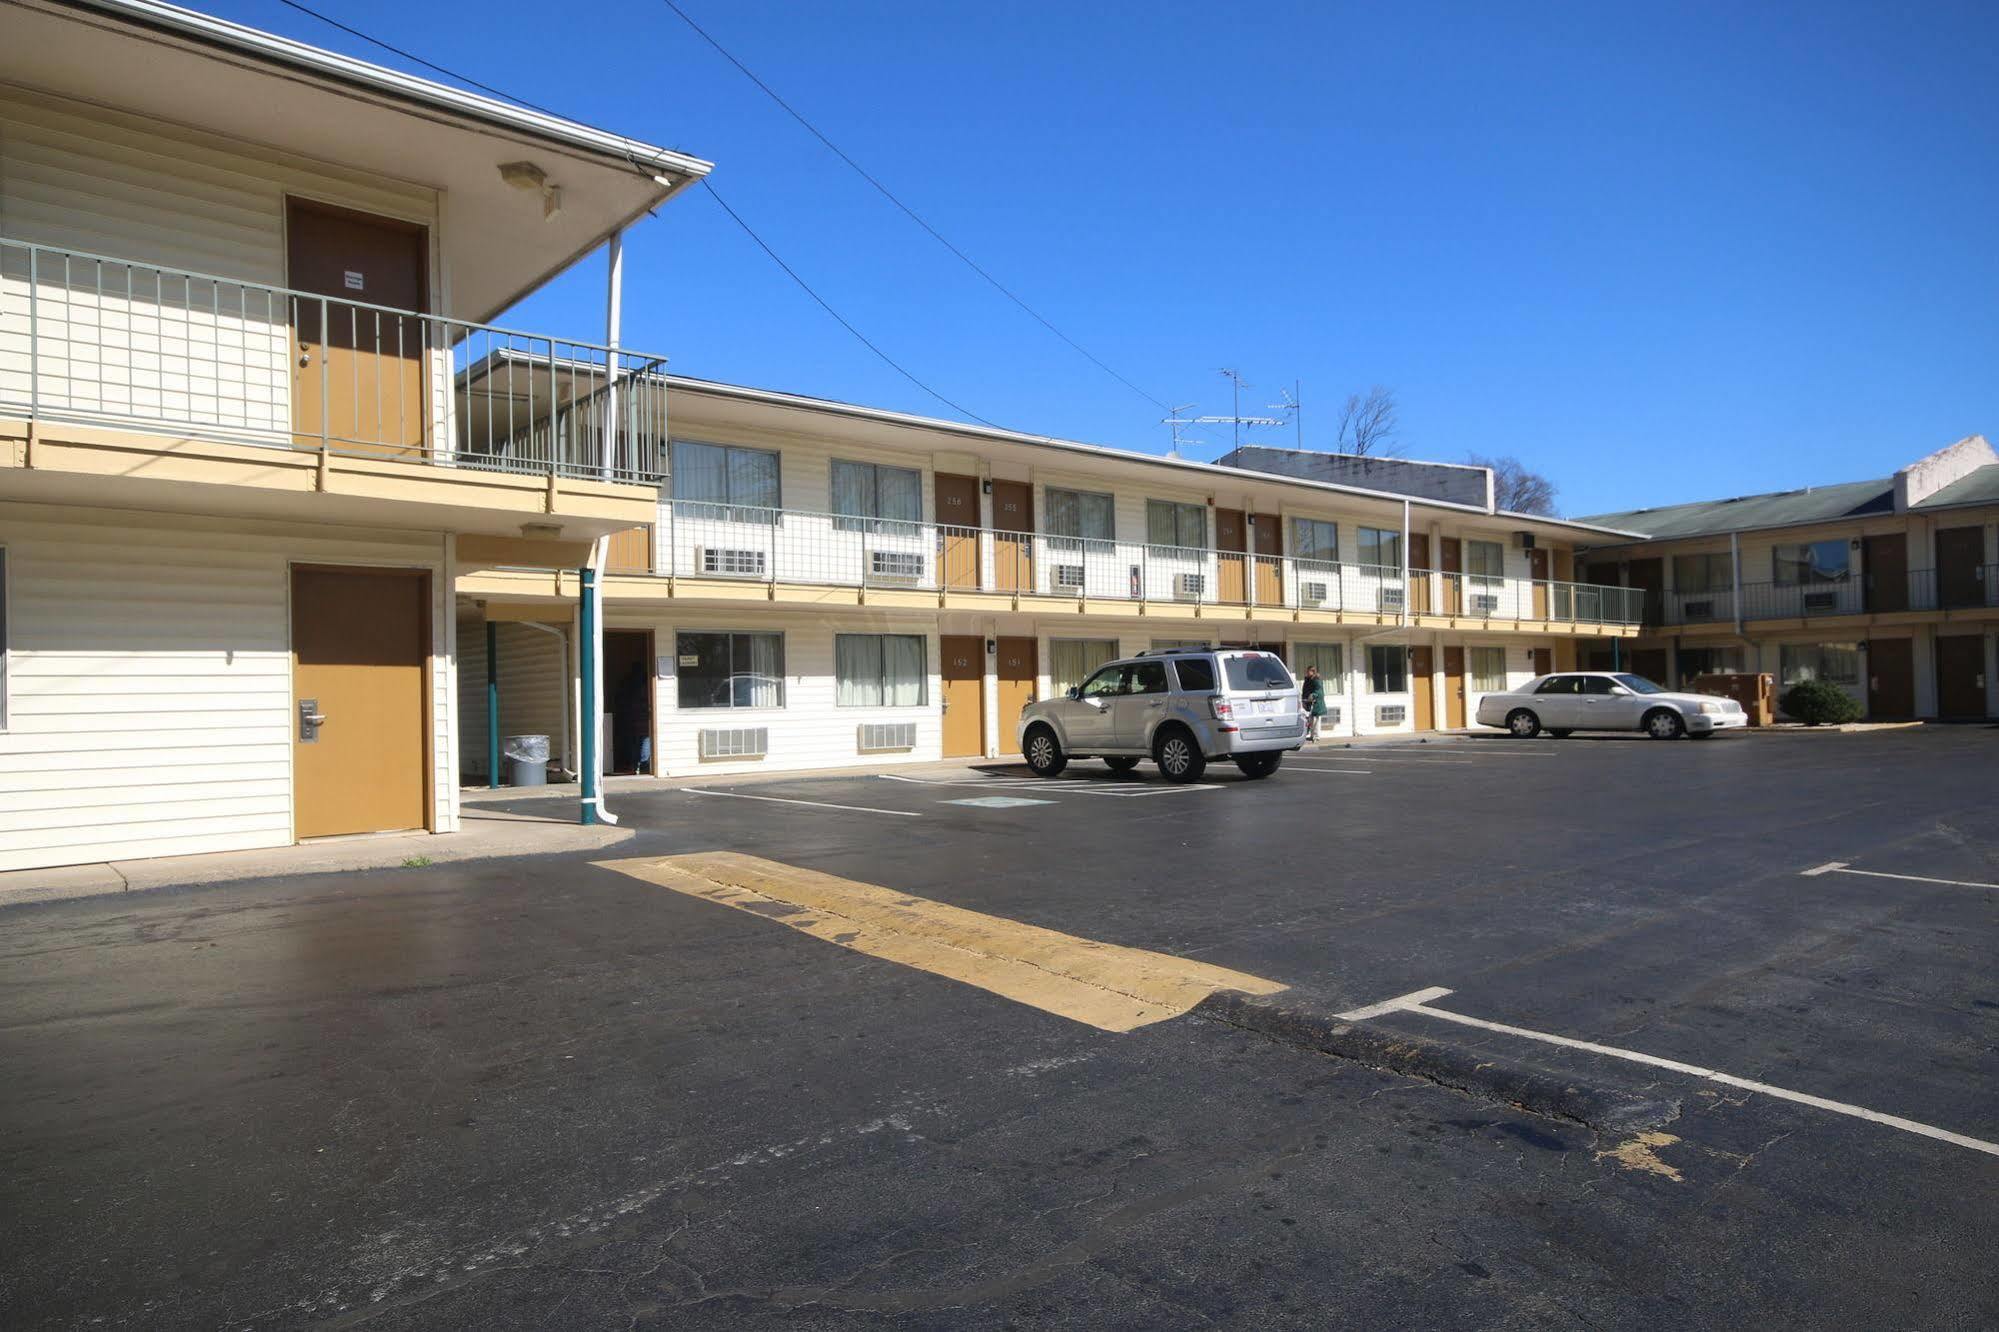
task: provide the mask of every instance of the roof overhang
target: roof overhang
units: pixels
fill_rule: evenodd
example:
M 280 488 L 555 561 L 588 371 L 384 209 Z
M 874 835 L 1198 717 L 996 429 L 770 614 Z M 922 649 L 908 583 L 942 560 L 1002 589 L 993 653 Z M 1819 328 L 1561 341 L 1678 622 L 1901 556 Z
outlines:
M 446 226 L 441 237 L 449 280 L 445 315 L 475 321 L 489 320 L 711 169 L 706 161 L 153 0 L 4 0 L 7 40 L 0 43 L 0 81 L 440 191 L 462 225 Z M 500 177 L 500 165 L 531 161 L 560 192 L 560 209 L 546 213 L 543 193 L 514 187 Z

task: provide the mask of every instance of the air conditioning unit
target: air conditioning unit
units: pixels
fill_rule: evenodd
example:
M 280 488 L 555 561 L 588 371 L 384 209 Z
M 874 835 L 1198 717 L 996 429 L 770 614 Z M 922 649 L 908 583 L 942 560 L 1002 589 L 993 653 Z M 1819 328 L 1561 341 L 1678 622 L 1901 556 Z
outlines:
M 1301 580 L 1299 586 L 1300 601 L 1306 605 L 1323 605 L 1329 600 L 1330 586 L 1326 580 Z
M 766 572 L 766 552 L 758 549 L 701 547 L 696 549 L 696 566 L 702 574 L 737 577 L 763 577 Z
M 1330 729 L 1339 727 L 1342 723 L 1342 709 L 1338 706 L 1329 706 L 1321 720 L 1323 729 Z
M 1378 608 L 1382 611 L 1401 611 L 1405 604 L 1404 588 L 1398 587 L 1381 587 L 1379 591 Z
M 1816 592 L 1802 594 L 1802 609 L 1807 613 L 1836 611 L 1838 605 L 1839 597 L 1837 592 Z
M 1499 607 L 1499 597 L 1495 594 L 1474 594 L 1469 598 L 1470 606 L 1470 613 L 1482 616 L 1491 616 L 1497 614 Z
M 703 729 L 698 732 L 698 755 L 702 761 L 761 758 L 768 755 L 768 727 L 736 727 Z
M 916 724 L 912 722 L 895 723 L 863 723 L 858 727 L 857 748 L 859 753 L 876 753 L 914 750 L 916 743 Z
M 1524 531 L 1516 531 L 1513 535 L 1513 544 L 1516 549 L 1525 550 L 1532 550 L 1536 548 L 1536 538 L 1532 532 Z
M 870 582 L 920 582 L 924 575 L 924 558 L 919 553 L 875 550 L 870 553 Z
M 1175 598 L 1181 600 L 1201 600 L 1205 594 L 1206 579 L 1204 574 L 1194 573 L 1182 573 L 1175 575 L 1173 585 Z
M 1407 719 L 1407 705 L 1395 704 L 1397 705 L 1377 705 L 1375 715 L 1375 726 L 1390 726 L 1404 724 Z
M 1052 585 L 1058 589 L 1082 590 L 1085 585 L 1085 566 L 1078 564 L 1057 564 L 1052 567 L 1051 575 Z
M 1684 619 L 1690 621 L 1705 621 L 1714 619 L 1714 602 L 1710 600 L 1690 601 L 1683 603 L 1682 612 Z

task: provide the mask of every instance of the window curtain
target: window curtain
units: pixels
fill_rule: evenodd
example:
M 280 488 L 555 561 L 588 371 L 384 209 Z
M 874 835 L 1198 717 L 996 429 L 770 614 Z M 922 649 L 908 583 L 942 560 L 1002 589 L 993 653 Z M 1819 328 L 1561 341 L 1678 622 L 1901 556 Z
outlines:
M 1177 545 L 1176 515 L 1174 506 L 1160 501 L 1147 501 L 1147 540 L 1151 545 L 1166 546 Z
M 1114 511 L 1112 495 L 1085 493 L 1078 496 L 1080 529 L 1078 535 L 1091 540 L 1114 540 Z
M 767 509 L 779 508 L 778 459 L 776 454 L 758 450 L 730 449 L 728 453 L 729 499 L 732 504 Z M 754 519 L 763 515 L 743 515 Z
M 921 489 L 921 475 L 918 470 L 884 467 L 877 469 L 878 516 L 887 520 L 906 523 L 919 523 L 922 518 Z
M 674 495 L 678 500 L 705 503 L 727 503 L 728 497 L 727 450 L 717 446 L 689 443 L 675 443 L 672 448 L 672 482 Z
M 883 687 L 883 705 L 893 707 L 913 707 L 924 703 L 926 680 L 924 638 L 912 635 L 892 635 L 881 638 Z
M 1506 684 L 1505 649 L 1496 647 L 1474 647 L 1470 649 L 1471 687 L 1476 691 L 1489 692 L 1505 690 Z
M 732 636 L 732 667 L 734 700 L 737 707 L 782 707 L 783 674 L 781 636 L 773 634 L 738 634 Z
M 881 653 L 879 641 L 872 635 L 837 635 L 835 644 L 836 656 L 836 705 L 847 707 L 879 706 L 882 702 L 881 681 Z
M 1116 640 L 1052 640 L 1050 671 L 1052 688 L 1056 697 L 1064 696 L 1068 690 L 1081 684 L 1095 668 L 1120 656 Z
M 857 518 L 872 516 L 873 498 L 873 468 L 867 465 L 835 460 L 831 468 L 831 496 L 833 513 L 842 517 Z M 841 524 L 842 530 L 852 530 L 854 524 Z
M 1307 519 L 1293 519 L 1293 554 L 1296 558 L 1329 563 L 1337 562 L 1337 524 Z

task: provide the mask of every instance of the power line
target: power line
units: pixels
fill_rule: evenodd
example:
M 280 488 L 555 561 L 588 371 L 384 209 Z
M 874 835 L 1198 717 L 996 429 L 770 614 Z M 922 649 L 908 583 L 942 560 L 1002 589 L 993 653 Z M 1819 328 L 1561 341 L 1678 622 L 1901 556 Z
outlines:
M 701 183 L 711 198 L 762 251 L 816 303 L 857 340 L 909 382 L 958 413 L 981 424 L 997 429 L 994 423 L 961 406 L 929 386 L 886 353 L 840 313 L 792 268 L 703 177 Z M 329 25 L 356 38 L 458 82 L 547 115 L 565 119 L 573 118 L 438 64 L 353 27 L 294 0 L 278 0 L 281 4 Z
M 879 358 L 911 383 L 955 411 L 979 423 L 996 429 L 1000 428 L 941 394 L 910 372 L 864 335 L 817 292 L 771 248 L 704 178 L 701 183 L 708 193 L 732 220 L 814 301 L 830 316 Z
M 1163 410 L 1173 412 L 1167 403 L 1143 389 L 1070 337 L 960 249 L 785 100 L 777 92 L 691 18 L 674 0 L 661 0 L 664 5 L 795 120 L 899 210 L 1002 295 L 1081 355 L 1127 388 Z

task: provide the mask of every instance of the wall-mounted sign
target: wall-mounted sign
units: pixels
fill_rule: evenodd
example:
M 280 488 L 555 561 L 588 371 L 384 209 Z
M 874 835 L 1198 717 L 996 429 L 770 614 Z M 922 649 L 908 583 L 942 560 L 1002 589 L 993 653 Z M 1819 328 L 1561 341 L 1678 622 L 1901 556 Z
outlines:
M 364 273 L 347 269 L 344 273 L 344 285 L 346 289 L 359 291 L 364 289 Z
M 682 667 L 697 667 L 700 661 L 699 654 L 696 653 L 692 654 L 681 654 L 678 658 L 678 664 Z

